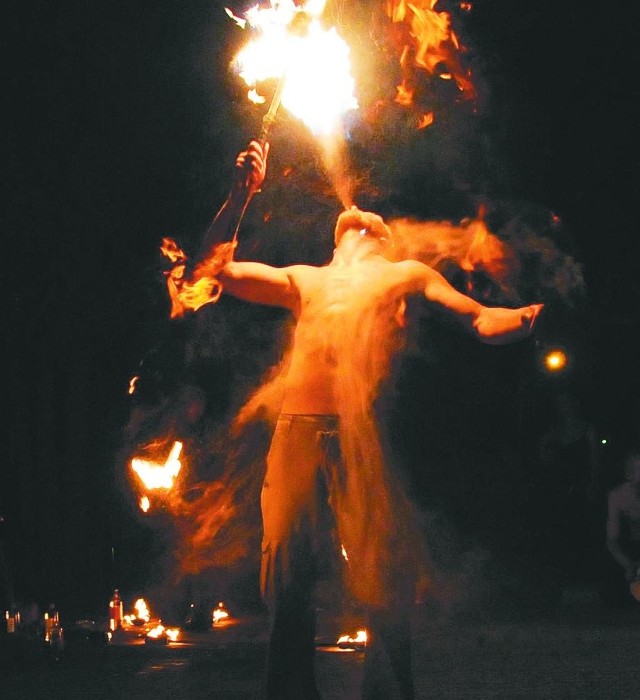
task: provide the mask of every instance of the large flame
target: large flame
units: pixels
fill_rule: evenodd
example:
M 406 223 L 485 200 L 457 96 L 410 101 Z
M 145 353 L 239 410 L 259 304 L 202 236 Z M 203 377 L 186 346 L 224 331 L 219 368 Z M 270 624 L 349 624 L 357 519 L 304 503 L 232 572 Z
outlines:
M 451 18 L 448 12 L 437 10 L 438 0 L 389 0 L 386 4 L 386 14 L 395 29 L 392 33 L 402 72 L 402 81 L 397 87 L 396 101 L 400 104 L 407 106 L 415 104 L 421 82 L 420 73 L 443 80 L 451 81 L 456 87 L 462 99 L 473 100 L 477 96 L 471 78 L 471 71 L 462 65 L 461 58 L 464 49 L 451 26 Z M 427 111 L 419 119 L 419 127 L 429 126 L 434 120 L 433 112 Z M 471 3 L 461 3 L 460 8 L 467 12 L 471 9 Z
M 354 93 L 355 83 L 351 73 L 349 47 L 334 28 L 324 29 L 319 19 L 324 9 L 324 0 L 308 2 L 298 8 L 292 0 L 272 1 L 270 7 L 261 9 L 257 5 L 244 14 L 246 19 L 237 18 L 227 11 L 242 27 L 249 25 L 257 31 L 252 39 L 240 50 L 235 59 L 239 74 L 249 87 L 249 98 L 257 102 L 263 102 L 267 99 L 259 92 L 260 84 L 272 78 L 280 81 L 278 96 L 286 109 L 304 122 L 315 135 L 328 135 L 337 131 L 343 113 L 359 107 Z

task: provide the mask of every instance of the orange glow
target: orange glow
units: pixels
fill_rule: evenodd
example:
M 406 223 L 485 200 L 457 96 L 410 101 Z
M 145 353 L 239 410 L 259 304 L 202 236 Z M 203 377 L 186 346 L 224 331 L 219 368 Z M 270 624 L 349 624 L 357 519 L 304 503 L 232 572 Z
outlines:
M 158 463 L 134 457 L 131 461 L 131 467 L 139 477 L 146 488 L 150 490 L 159 489 L 168 490 L 172 488 L 179 473 L 182 465 L 179 458 L 183 445 L 181 441 L 175 441 L 167 458 L 164 463 Z
M 367 634 L 366 630 L 362 629 L 357 631 L 355 638 L 345 634 L 339 637 L 336 644 L 341 648 L 347 648 L 357 650 L 363 649 L 366 645 L 367 641 Z
M 240 76 L 249 87 L 248 96 L 252 102 L 263 103 L 267 100 L 260 92 L 260 84 L 271 79 L 280 81 L 277 93 L 282 104 L 289 112 L 301 120 L 315 135 L 328 135 L 336 133 L 342 114 L 359 106 L 354 95 L 355 84 L 351 72 L 349 47 L 333 27 L 326 30 L 319 21 L 325 6 L 324 0 L 311 0 L 298 7 L 293 0 L 272 1 L 270 7 L 261 8 L 257 5 L 246 12 L 244 19 L 235 16 L 227 8 L 227 13 L 244 29 L 248 25 L 257 32 L 237 55 L 235 61 Z
M 222 620 L 229 619 L 229 612 L 226 608 L 225 604 L 221 601 L 214 609 L 212 613 L 212 620 L 213 624 L 219 623 Z
M 411 2 L 404 0 L 389 0 L 386 4 L 386 13 L 394 28 L 392 35 L 402 72 L 402 81 L 397 87 L 396 102 L 404 106 L 415 104 L 416 93 L 420 84 L 420 73 L 424 72 L 430 76 L 443 80 L 453 81 L 462 99 L 473 100 L 477 96 L 471 80 L 471 72 L 462 66 L 460 56 L 464 50 L 451 26 L 450 14 L 444 11 L 435 11 L 439 0 L 415 0 Z M 433 122 L 433 116 L 427 112 L 419 118 L 419 128 L 423 128 Z M 468 12 L 472 8 L 468 2 L 462 9 Z
M 141 497 L 139 502 L 139 506 L 142 511 L 146 513 L 150 510 L 151 502 L 150 504 L 150 499 L 146 495 Z
M 563 350 L 555 349 L 547 352 L 544 357 L 544 366 L 551 372 L 559 372 L 566 368 L 567 362 L 567 357 Z
M 159 639 L 163 637 L 167 637 L 167 640 L 175 642 L 178 638 L 180 633 L 180 630 L 176 628 L 166 628 L 161 624 L 159 624 L 147 632 L 146 637 L 153 639 Z
M 145 622 L 149 622 L 150 618 L 150 612 L 146 602 L 143 598 L 139 598 L 135 601 L 134 606 L 135 613 L 131 613 L 124 615 L 123 619 L 127 624 L 132 625 L 136 624 L 137 621 Z

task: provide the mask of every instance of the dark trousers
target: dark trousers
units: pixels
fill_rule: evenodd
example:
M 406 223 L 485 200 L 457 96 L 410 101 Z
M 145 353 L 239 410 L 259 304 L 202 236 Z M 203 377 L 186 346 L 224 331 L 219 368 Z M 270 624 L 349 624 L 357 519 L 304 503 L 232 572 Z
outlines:
M 278 420 L 267 459 L 267 466 L 261 496 L 263 524 L 262 560 L 260 577 L 261 591 L 270 615 L 270 632 L 266 666 L 265 697 L 271 700 L 314 700 L 320 698 L 314 671 L 316 621 L 312 597 L 319 570 L 331 546 L 334 519 L 339 521 L 340 514 L 331 511 L 335 492 L 341 482 L 339 475 L 341 468 L 337 419 L 333 416 L 298 416 L 282 415 Z M 377 700 L 390 697 L 390 688 L 394 678 L 405 699 L 413 698 L 410 633 L 407 606 L 399 602 L 393 611 L 371 611 L 368 618 L 370 640 L 367 646 L 362 698 Z

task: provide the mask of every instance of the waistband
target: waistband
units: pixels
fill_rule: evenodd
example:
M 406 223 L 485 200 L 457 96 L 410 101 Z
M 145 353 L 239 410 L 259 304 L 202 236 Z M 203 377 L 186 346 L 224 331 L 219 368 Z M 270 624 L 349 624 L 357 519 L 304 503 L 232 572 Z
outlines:
M 325 427 L 329 429 L 338 429 L 339 417 L 334 414 L 291 414 L 281 413 L 278 417 L 278 422 L 297 423 L 307 423 Z

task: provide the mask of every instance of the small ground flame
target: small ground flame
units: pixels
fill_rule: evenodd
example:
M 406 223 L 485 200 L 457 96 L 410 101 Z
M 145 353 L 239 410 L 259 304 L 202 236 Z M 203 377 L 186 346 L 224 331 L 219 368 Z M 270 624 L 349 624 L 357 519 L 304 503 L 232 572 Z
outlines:
M 225 620 L 229 619 L 230 614 L 225 604 L 221 600 L 217 605 L 212 612 L 212 624 L 217 624 Z
M 356 635 L 353 637 L 345 634 L 339 637 L 337 641 L 337 646 L 342 649 L 347 649 L 359 651 L 366 649 L 367 638 L 367 634 L 366 630 L 362 629 L 357 631 Z
M 166 628 L 161 624 L 155 625 L 155 627 L 148 631 L 145 637 L 145 642 L 147 643 L 152 642 L 161 643 L 176 642 L 180 634 L 180 630 L 176 628 Z

